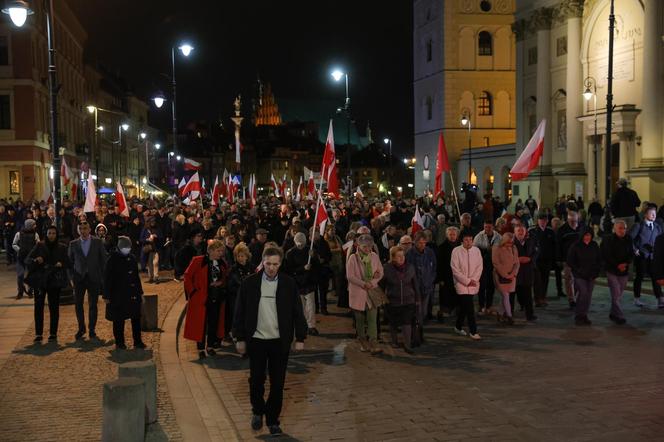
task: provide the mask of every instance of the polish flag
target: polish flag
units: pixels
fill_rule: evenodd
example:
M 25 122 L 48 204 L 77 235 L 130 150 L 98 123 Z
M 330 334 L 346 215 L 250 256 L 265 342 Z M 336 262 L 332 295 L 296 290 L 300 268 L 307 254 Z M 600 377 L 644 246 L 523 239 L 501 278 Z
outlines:
M 211 205 L 213 206 L 217 206 L 220 199 L 221 193 L 221 188 L 219 184 L 218 174 L 217 176 L 216 174 L 215 181 L 212 193 L 212 198 Z
M 325 148 L 321 170 L 322 177 L 327 181 L 327 192 L 339 196 L 337 173 L 335 151 L 333 133 L 333 127 L 332 120 L 331 118 Z
M 84 205 L 84 212 L 95 212 L 96 199 L 97 197 L 96 190 L 93 178 L 92 179 L 92 174 L 88 174 L 87 190 L 86 197 Z
M 298 202 L 302 200 L 302 190 L 303 186 L 302 177 L 301 175 L 299 181 L 294 197 L 295 197 L 295 201 Z
M 510 172 L 512 181 L 519 181 L 528 177 L 531 172 L 537 167 L 544 151 L 544 140 L 546 125 L 546 119 L 543 119 L 524 150 L 515 163 Z
M 273 173 L 271 175 L 271 187 L 273 188 L 275 196 L 278 197 L 280 196 L 279 191 L 279 186 L 277 183 Z
M 229 174 L 228 172 L 225 168 L 223 173 L 222 180 L 220 186 L 220 196 L 225 198 L 228 194 L 228 188 Z
M 72 177 L 71 171 L 68 165 L 67 165 L 65 157 L 63 155 L 62 160 L 60 174 L 63 180 L 65 186 L 69 185 L 69 183 Z
M 284 198 L 288 195 L 286 195 L 288 183 L 287 184 L 286 174 L 284 174 L 280 185 L 280 192 L 281 194 Z
M 228 176 L 227 187 L 227 200 L 230 204 L 234 203 L 235 191 L 234 186 L 232 180 L 232 176 L 230 175 Z
M 201 190 L 201 184 L 198 172 L 191 176 L 191 177 L 187 183 L 183 188 L 182 193 L 183 195 L 190 194 L 189 197 L 190 200 L 194 200 L 199 197 Z
M 314 175 L 312 170 L 309 170 L 309 177 L 307 185 L 307 190 L 309 197 L 309 199 L 313 199 L 313 198 L 316 193 L 316 189 L 314 179 Z
M 318 203 L 319 205 L 317 210 L 316 217 L 315 225 L 319 228 L 319 232 L 321 236 L 323 236 L 329 219 L 328 216 L 327 211 L 321 198 L 319 198 Z
M 361 188 L 362 187 L 358 186 L 355 193 L 357 198 L 363 198 L 364 196 L 363 191 L 362 193 Z
M 251 174 L 250 194 L 250 205 L 253 209 L 254 205 L 255 207 L 257 194 L 256 189 L 256 181 L 255 174 Z
M 439 142 L 438 149 L 436 166 L 435 185 L 433 199 L 437 199 L 439 195 L 443 192 L 442 187 L 442 172 L 450 172 L 450 166 L 447 152 L 442 131 L 439 135 Z
M 202 165 L 201 163 L 189 158 L 184 158 L 184 168 L 185 170 L 196 171 L 200 170 Z
M 120 182 L 116 182 L 116 192 L 115 196 L 118 209 L 120 209 L 120 216 L 127 218 L 129 217 L 128 207 L 122 186 L 121 186 Z
M 412 227 L 411 236 L 416 234 L 415 233 L 420 230 L 424 229 L 424 223 L 420 213 L 418 205 L 416 205 L 415 213 L 413 218 L 412 219 Z
M 77 183 L 75 181 L 71 183 L 71 187 L 70 198 L 73 202 L 74 201 L 77 199 L 77 195 L 78 187 Z
M 204 177 L 203 176 L 201 183 L 201 194 L 204 198 L 206 195 L 206 186 Z
M 178 191 L 180 195 L 180 196 L 184 196 L 184 194 L 183 190 L 187 183 L 184 177 L 182 177 L 181 180 L 178 185 Z

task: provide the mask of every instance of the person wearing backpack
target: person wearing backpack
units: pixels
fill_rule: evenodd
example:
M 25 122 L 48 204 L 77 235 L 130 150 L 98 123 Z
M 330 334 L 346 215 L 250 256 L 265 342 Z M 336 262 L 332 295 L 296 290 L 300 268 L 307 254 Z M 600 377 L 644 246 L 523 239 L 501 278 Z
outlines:
M 36 232 L 36 221 L 33 219 L 26 219 L 24 223 L 23 229 L 15 234 L 12 245 L 13 250 L 16 252 L 17 260 L 16 264 L 17 284 L 18 293 L 17 294 L 16 299 L 21 299 L 26 292 L 25 287 L 25 274 L 26 266 L 25 261 L 28 256 L 35 246 L 40 241 L 39 236 Z M 30 298 L 34 297 L 29 289 L 27 293 Z

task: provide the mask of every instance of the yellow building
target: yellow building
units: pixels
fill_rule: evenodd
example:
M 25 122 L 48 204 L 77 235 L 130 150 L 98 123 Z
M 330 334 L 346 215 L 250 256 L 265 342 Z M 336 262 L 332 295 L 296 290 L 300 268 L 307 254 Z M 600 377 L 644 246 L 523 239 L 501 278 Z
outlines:
M 416 162 L 415 189 L 419 195 L 433 189 L 439 134 L 442 130 L 457 185 L 470 181 L 477 184 L 481 193 L 493 191 L 498 196 L 505 197 L 511 195 L 509 171 L 514 161 L 516 126 L 515 70 L 516 66 L 515 38 L 511 28 L 514 18 L 514 0 L 466 0 L 462 1 L 414 0 L 414 135 Z M 460 122 L 465 114 L 472 130 Z M 446 176 L 444 188 L 449 189 L 450 181 Z

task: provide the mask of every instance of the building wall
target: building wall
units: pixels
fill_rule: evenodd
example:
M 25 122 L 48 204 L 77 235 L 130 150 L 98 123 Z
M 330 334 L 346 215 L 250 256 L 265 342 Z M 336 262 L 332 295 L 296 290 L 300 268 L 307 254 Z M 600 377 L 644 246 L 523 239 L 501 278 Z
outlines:
M 514 7 L 514 1 L 422 1 L 415 1 L 414 61 L 415 145 L 416 164 L 415 175 L 415 191 L 420 194 L 433 187 L 439 134 L 442 130 L 457 184 L 468 180 L 468 167 L 461 173 L 462 168 L 457 162 L 469 144 L 475 148 L 515 143 L 516 113 L 515 68 L 516 64 L 515 40 L 511 29 Z M 427 43 L 432 36 L 442 40 L 435 40 L 432 60 L 426 65 Z M 423 168 L 425 154 L 429 156 L 430 172 L 428 181 L 424 179 Z M 461 117 L 464 112 L 470 115 L 471 131 L 460 124 Z M 433 108 L 429 116 L 427 104 L 430 100 Z M 445 188 L 449 190 L 450 182 L 446 176 Z M 486 4 L 491 6 L 487 12 L 481 8 Z M 419 26 L 428 16 L 431 20 Z

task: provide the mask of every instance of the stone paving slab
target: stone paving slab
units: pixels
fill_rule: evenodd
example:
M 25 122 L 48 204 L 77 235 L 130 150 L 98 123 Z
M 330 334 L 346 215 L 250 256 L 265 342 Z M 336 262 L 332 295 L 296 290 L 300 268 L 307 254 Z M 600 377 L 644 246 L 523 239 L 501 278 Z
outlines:
M 660 440 L 664 410 L 664 311 L 651 309 L 640 310 L 631 305 L 631 295 L 623 301 L 629 323 L 625 326 L 614 326 L 608 319 L 608 290 L 597 286 L 590 315 L 594 323 L 589 327 L 576 327 L 565 299 L 553 299 L 546 309 L 537 309 L 538 323 L 526 323 L 521 312 L 516 312 L 517 324 L 511 327 L 500 325 L 493 319 L 479 319 L 479 333 L 485 338 L 478 343 L 453 333 L 451 322 L 441 325 L 433 322 L 424 329 L 427 343 L 412 356 L 384 345 L 385 351 L 380 357 L 361 353 L 357 344 L 350 338 L 351 320 L 336 308 L 331 308 L 332 315 L 318 318 L 321 335 L 307 339 L 305 353 L 290 355 L 281 425 L 288 435 L 284 440 L 380 440 L 577 441 Z M 264 439 L 267 430 L 256 433 L 249 429 L 248 362 L 227 349 L 203 362 L 209 376 L 242 440 Z M 191 360 L 196 358 L 195 347 L 189 346 L 186 353 Z

